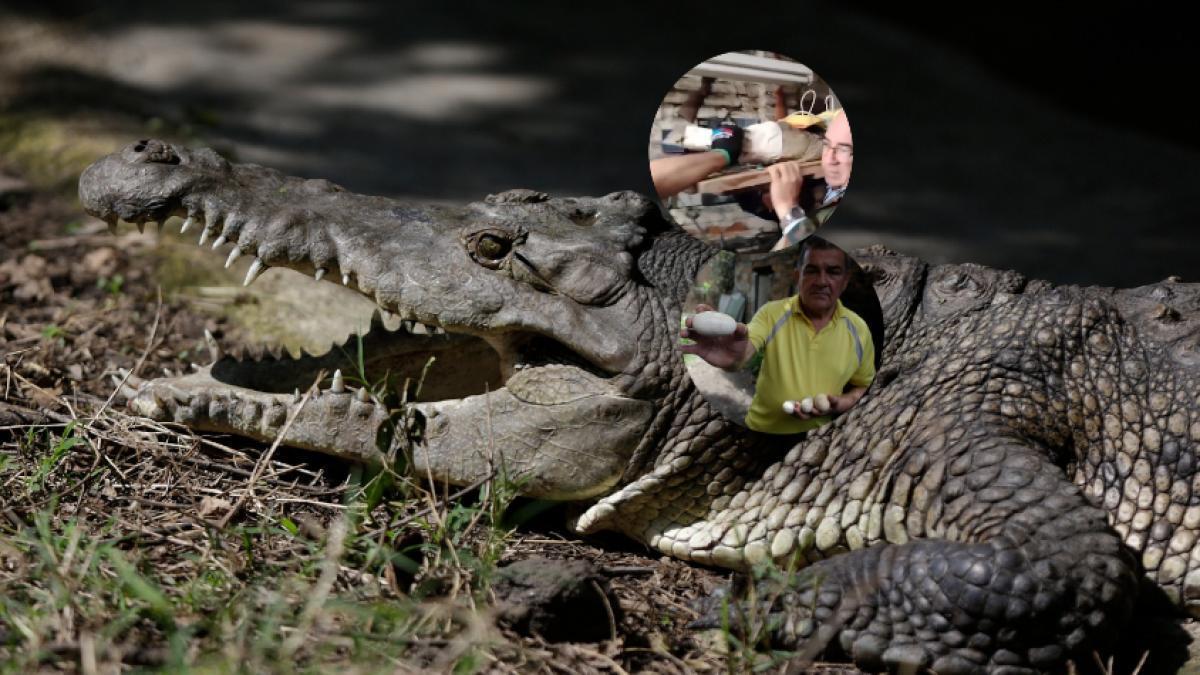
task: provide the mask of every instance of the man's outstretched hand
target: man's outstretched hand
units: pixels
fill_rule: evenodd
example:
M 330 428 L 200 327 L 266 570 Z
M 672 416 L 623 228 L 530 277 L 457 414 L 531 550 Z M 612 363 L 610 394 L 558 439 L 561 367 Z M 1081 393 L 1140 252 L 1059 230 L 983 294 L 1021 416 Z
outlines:
M 701 335 L 692 330 L 692 320 L 689 316 L 685 323 L 686 327 L 680 333 L 681 337 L 692 339 L 696 343 L 692 345 L 681 345 L 681 350 L 686 354 L 695 354 L 714 367 L 729 370 L 734 370 L 741 366 L 755 352 L 750 340 L 747 325 L 738 322 L 732 335 L 722 336 Z M 701 304 L 696 306 L 696 313 L 714 311 L 711 306 Z

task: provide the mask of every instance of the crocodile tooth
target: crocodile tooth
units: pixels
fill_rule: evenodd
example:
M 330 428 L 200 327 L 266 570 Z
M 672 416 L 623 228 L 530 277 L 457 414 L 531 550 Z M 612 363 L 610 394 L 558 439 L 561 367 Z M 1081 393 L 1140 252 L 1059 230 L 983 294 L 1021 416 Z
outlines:
M 145 221 L 139 221 L 134 222 L 140 234 L 144 234 L 145 228 Z
M 301 394 L 299 388 L 295 388 L 293 394 L 293 404 L 299 403 L 301 399 Z
M 260 258 L 256 257 L 246 275 L 243 285 L 248 286 L 268 267 Z
M 348 286 L 350 283 L 350 273 L 343 273 L 342 278 L 342 284 Z
M 118 372 L 125 381 L 128 384 L 135 387 L 139 387 L 146 381 L 135 375 L 131 374 L 129 370 L 124 368 L 118 368 Z
M 365 403 L 369 403 L 370 399 L 369 393 L 366 387 L 362 387 L 355 392 L 355 395 L 358 401 Z
M 344 379 L 341 370 L 339 369 L 334 372 L 332 384 L 330 390 L 331 393 L 345 393 Z
M 213 242 L 212 248 L 215 250 L 219 248 L 223 245 L 228 242 L 228 240 L 225 235 L 221 235 Z
M 316 281 L 320 281 L 327 272 L 326 268 L 321 267 L 323 268 L 319 268 L 315 271 L 314 278 Z
M 117 216 L 113 215 L 104 219 L 104 220 L 110 233 L 116 235 L 118 230 L 117 226 L 118 220 Z
M 175 386 L 167 385 L 166 389 L 175 401 L 180 404 L 185 405 L 190 401 L 191 397 L 187 392 Z
M 231 251 L 227 259 L 224 267 L 227 269 L 231 267 L 236 260 L 242 255 L 242 252 L 238 246 L 235 246 Z
M 113 374 L 111 378 L 120 396 L 128 400 L 132 400 L 137 396 L 138 392 L 131 387 L 121 381 L 122 379 Z
M 204 338 L 213 362 L 214 363 L 220 359 L 222 355 L 222 351 L 216 339 L 208 329 L 205 329 L 204 334 Z
M 206 243 L 210 234 L 210 230 L 206 227 L 201 233 L 198 244 L 200 246 L 204 246 Z
M 184 221 L 181 227 L 180 232 L 181 234 L 185 233 L 191 226 L 195 221 L 195 217 L 193 213 L 189 213 L 187 217 Z

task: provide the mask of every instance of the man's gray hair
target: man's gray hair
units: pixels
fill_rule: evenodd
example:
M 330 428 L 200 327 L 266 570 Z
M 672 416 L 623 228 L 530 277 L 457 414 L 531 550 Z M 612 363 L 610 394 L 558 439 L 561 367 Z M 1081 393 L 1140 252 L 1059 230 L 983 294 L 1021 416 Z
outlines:
M 801 249 L 796 263 L 797 269 L 801 269 L 804 265 L 805 258 L 810 250 L 837 250 L 843 253 L 845 266 L 849 267 L 850 258 L 843 249 L 823 238 L 814 234 L 806 238 L 801 244 Z

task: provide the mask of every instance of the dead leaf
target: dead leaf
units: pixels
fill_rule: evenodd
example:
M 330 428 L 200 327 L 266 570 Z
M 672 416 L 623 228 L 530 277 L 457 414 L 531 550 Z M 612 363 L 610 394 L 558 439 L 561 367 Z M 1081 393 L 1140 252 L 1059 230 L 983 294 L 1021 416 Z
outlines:
M 110 247 L 102 247 L 91 251 L 83 256 L 82 265 L 84 269 L 96 276 L 111 276 L 118 266 L 118 261 L 115 250 Z
M 218 497 L 206 496 L 201 499 L 199 506 L 199 516 L 204 517 L 217 512 L 225 512 L 233 505 L 228 501 Z

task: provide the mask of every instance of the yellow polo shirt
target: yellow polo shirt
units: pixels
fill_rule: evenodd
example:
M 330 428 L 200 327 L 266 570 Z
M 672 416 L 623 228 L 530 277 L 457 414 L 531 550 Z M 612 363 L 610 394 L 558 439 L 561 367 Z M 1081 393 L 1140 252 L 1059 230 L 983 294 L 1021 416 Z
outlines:
M 783 412 L 782 403 L 822 394 L 840 395 L 848 383 L 857 386 L 868 386 L 875 376 L 873 344 L 870 331 L 863 319 L 838 301 L 832 319 L 818 332 L 805 314 L 798 310 L 798 298 L 794 296 L 765 304 L 755 315 L 748 326 L 750 340 L 760 352 L 775 325 L 786 312 L 789 318 L 767 345 L 758 377 L 755 395 L 745 419 L 748 428 L 767 433 L 788 434 L 811 430 L 829 422 L 829 416 L 800 420 Z M 847 319 L 855 326 L 862 349 L 861 363 L 858 356 L 854 335 L 847 324 Z

